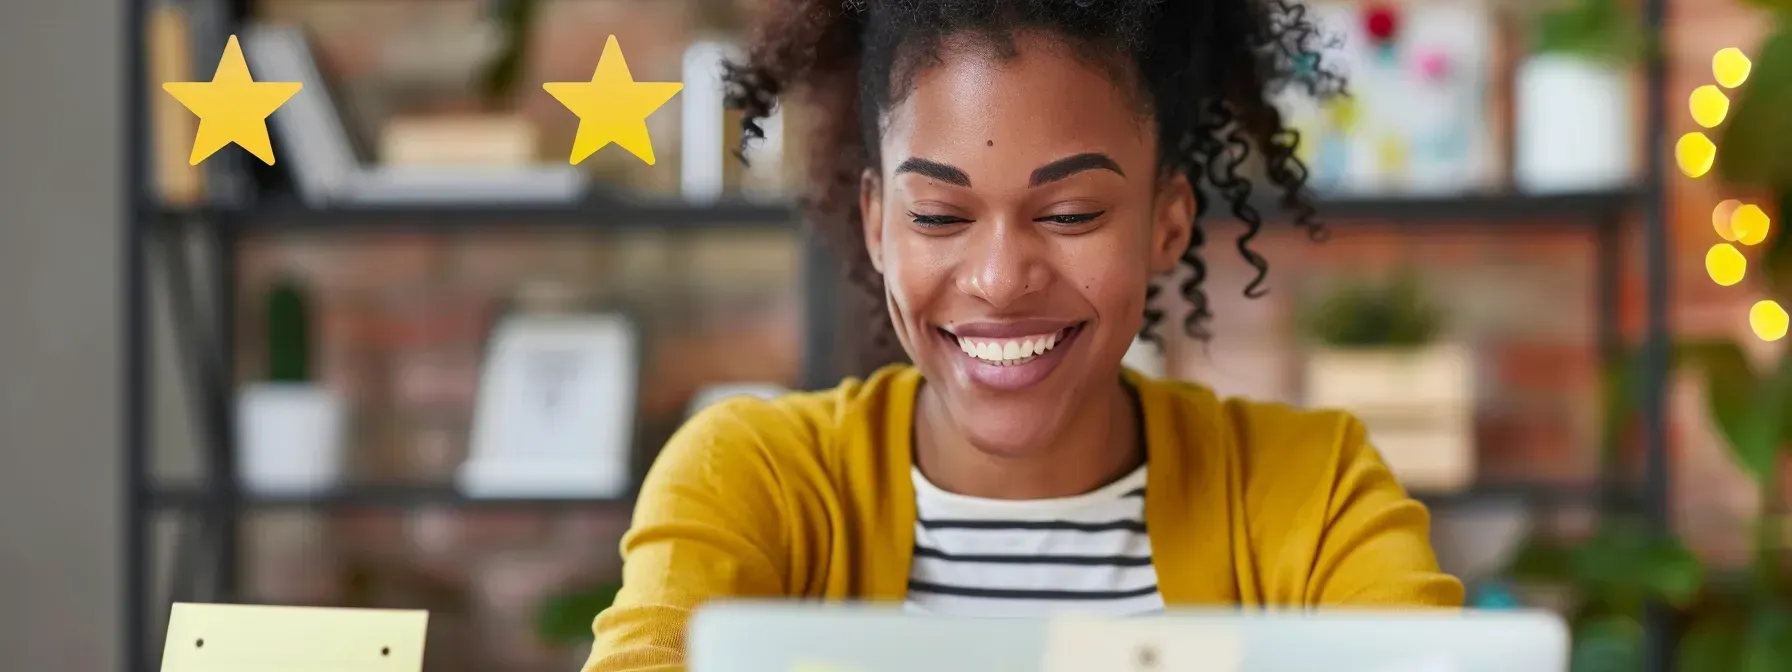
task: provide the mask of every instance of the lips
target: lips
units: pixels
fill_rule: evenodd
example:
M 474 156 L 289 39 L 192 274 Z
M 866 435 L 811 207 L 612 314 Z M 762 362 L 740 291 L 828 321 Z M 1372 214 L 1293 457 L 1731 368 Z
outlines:
M 1028 361 L 1049 351 L 1066 338 L 1074 327 L 1067 327 L 1045 334 L 1031 334 L 1005 338 L 958 336 L 956 340 L 962 351 L 967 355 L 988 363 L 999 365 L 1013 365 Z
M 953 358 L 955 365 L 974 383 L 999 390 L 1018 390 L 1041 382 L 1054 370 L 1083 329 L 1084 322 L 1054 320 L 1028 320 L 1002 323 L 968 323 L 938 330 L 942 340 L 959 349 L 961 356 Z

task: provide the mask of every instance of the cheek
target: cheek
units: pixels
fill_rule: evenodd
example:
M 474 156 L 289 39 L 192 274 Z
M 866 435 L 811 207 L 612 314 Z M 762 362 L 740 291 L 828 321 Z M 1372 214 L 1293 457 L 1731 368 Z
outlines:
M 1149 255 L 1145 248 L 1130 236 L 1114 236 L 1111 240 L 1102 242 L 1098 250 L 1094 245 L 1086 246 L 1077 254 L 1069 255 L 1064 274 L 1105 325 L 1124 331 L 1135 331 L 1142 324 L 1146 293 L 1150 280 Z
M 889 227 L 884 232 L 884 281 L 892 299 L 906 316 L 913 317 L 923 312 L 944 293 L 952 289 L 952 255 L 949 241 L 924 236 L 902 228 Z

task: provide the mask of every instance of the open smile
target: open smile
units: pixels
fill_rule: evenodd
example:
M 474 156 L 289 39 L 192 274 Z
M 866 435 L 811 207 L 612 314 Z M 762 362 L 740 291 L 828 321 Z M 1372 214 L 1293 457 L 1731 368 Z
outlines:
M 1031 386 L 1045 379 L 1055 368 L 1083 330 L 1087 322 L 1076 322 L 1055 329 L 1045 330 L 1016 327 L 962 328 L 956 332 L 941 327 L 937 332 L 945 342 L 959 350 L 961 356 L 954 358 L 956 364 L 972 381 L 988 387 L 1004 390 L 1015 390 Z

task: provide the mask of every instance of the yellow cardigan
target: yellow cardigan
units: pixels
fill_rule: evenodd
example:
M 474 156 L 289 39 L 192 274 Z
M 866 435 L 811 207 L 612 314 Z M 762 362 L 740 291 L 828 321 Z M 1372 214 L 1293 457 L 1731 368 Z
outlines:
M 631 529 L 622 540 L 625 584 L 614 605 L 595 619 L 596 642 L 584 672 L 683 670 L 685 625 L 693 609 L 712 597 L 791 597 L 901 602 L 906 594 L 916 513 L 910 470 L 914 401 L 922 376 L 913 367 L 895 366 L 828 391 L 790 395 L 775 401 L 735 399 L 702 411 L 670 440 L 643 483 Z M 1149 468 L 1146 514 L 1159 588 L 1166 605 L 1456 607 L 1463 601 L 1462 584 L 1439 570 L 1428 539 L 1429 513 L 1400 487 L 1365 439 L 1362 425 L 1349 414 L 1219 398 L 1199 385 L 1145 378 L 1127 371 L 1143 411 Z

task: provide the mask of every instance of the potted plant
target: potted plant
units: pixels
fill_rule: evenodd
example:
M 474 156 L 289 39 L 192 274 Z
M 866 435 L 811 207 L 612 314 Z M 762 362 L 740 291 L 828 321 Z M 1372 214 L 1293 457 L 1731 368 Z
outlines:
M 1534 193 L 1587 191 L 1623 187 L 1634 179 L 1636 146 L 1632 74 L 1628 66 L 1642 44 L 1638 19 L 1621 0 L 1547 0 L 1545 5 L 1533 8 L 1530 51 L 1517 66 L 1514 78 L 1514 182 L 1520 190 Z
M 267 294 L 263 315 L 266 359 L 265 379 L 247 385 L 238 395 L 240 474 L 249 491 L 266 494 L 293 494 L 324 490 L 339 483 L 347 411 L 346 402 L 339 393 L 313 381 L 313 308 L 307 287 L 294 277 L 277 280 Z
M 448 13 L 388 43 L 384 69 L 405 88 L 415 89 L 421 101 L 407 114 L 394 115 L 380 131 L 380 159 L 388 164 L 435 165 L 518 165 L 533 162 L 539 149 L 538 130 L 513 108 L 526 66 L 541 0 L 484 0 L 481 15 L 471 21 Z M 466 100 L 467 87 L 473 87 L 474 99 Z
M 1409 488 L 1431 491 L 1457 489 L 1469 485 L 1474 475 L 1472 439 L 1474 413 L 1472 369 L 1466 347 L 1440 340 L 1442 314 L 1426 297 L 1417 275 L 1407 271 L 1382 284 L 1349 283 L 1307 310 L 1306 328 L 1318 345 L 1309 352 L 1305 365 L 1307 400 L 1310 405 L 1338 407 L 1352 411 L 1365 423 L 1371 440 L 1398 478 Z

